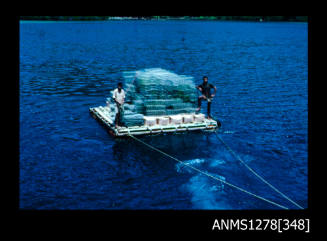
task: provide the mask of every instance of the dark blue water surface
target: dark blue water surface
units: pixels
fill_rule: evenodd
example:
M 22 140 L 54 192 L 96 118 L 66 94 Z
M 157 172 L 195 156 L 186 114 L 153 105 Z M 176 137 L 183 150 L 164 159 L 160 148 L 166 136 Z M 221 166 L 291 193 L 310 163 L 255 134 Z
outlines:
M 308 194 L 307 125 L 308 110 L 307 23 L 268 23 L 200 21 L 109 21 L 105 22 L 20 22 L 20 208 L 27 209 L 279 209 L 272 205 L 194 171 L 131 139 L 115 140 L 89 113 L 89 107 L 103 105 L 110 92 L 122 78 L 122 72 L 153 68 L 162 68 L 178 74 L 191 75 L 200 84 L 204 74 L 217 88 L 217 94 L 212 105 L 213 116 L 223 122 L 219 135 L 246 163 L 278 189 L 303 207 L 307 207 Z M 298 208 L 270 188 L 245 168 L 221 143 L 214 134 L 193 133 L 177 135 L 145 137 L 142 140 L 195 167 L 211 174 L 224 177 L 226 181 L 291 209 Z

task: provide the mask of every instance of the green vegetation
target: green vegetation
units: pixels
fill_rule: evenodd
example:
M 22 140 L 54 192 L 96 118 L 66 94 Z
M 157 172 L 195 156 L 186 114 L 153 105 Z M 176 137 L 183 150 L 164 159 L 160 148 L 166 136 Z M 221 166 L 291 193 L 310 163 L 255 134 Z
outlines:
M 106 20 L 108 19 L 108 16 L 20 16 L 20 20 L 34 20 L 39 21 L 37 20 L 50 21 L 81 21 Z
M 171 19 L 178 20 L 210 20 L 233 21 L 286 21 L 305 22 L 309 21 L 307 16 L 21 16 L 19 20 L 54 21 L 94 21 L 117 20 L 167 20 Z

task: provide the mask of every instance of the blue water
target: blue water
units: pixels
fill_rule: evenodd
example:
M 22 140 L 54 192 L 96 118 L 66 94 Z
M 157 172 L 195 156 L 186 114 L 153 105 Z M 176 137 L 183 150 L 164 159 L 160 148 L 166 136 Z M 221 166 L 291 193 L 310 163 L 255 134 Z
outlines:
M 212 115 L 221 121 L 222 125 L 219 135 L 248 165 L 291 199 L 306 208 L 308 201 L 308 147 L 308 100 L 307 23 L 271 23 L 199 21 L 113 21 L 109 22 L 20 22 L 20 29 L 20 177 L 20 208 L 25 209 L 230 209 L 278 209 L 278 207 L 248 195 L 185 167 L 131 139 L 117 140 L 111 137 L 99 123 L 90 116 L 88 108 L 105 104 L 106 98 L 119 81 L 123 81 L 122 72 L 158 67 L 180 74 L 191 75 L 200 85 L 203 75 L 209 76 L 209 81 L 217 87 L 217 94 L 212 105 Z M 291 209 L 298 208 L 284 199 L 251 173 L 222 145 L 214 134 L 191 133 L 178 135 L 145 137 L 142 140 L 195 167 L 211 174 L 223 177 L 226 181 Z M 202 112 L 206 112 L 205 103 Z

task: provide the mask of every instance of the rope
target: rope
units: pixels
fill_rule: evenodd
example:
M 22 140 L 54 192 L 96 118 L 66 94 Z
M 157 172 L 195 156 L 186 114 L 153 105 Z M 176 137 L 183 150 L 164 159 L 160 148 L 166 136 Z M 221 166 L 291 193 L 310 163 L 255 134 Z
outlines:
M 181 161 L 174 157 L 152 146 L 146 143 L 141 140 L 130 134 L 128 135 L 138 142 L 139 142 L 154 150 L 159 152 L 164 155 L 176 161 L 181 163 L 186 166 L 187 166 L 200 173 L 219 181 L 224 183 L 225 184 L 237 189 L 252 196 L 267 202 L 283 209 L 288 209 L 288 208 L 284 206 L 269 200 L 258 195 L 252 193 L 243 189 L 228 182 L 212 175 L 201 170 Z
M 262 181 L 265 183 L 275 191 L 285 198 L 286 199 L 301 209 L 305 209 L 304 208 L 292 200 L 284 194 L 271 184 L 258 174 L 242 160 L 227 144 L 223 141 L 221 137 L 218 136 L 217 132 L 215 132 L 215 133 L 217 137 L 226 147 L 232 154 L 235 158 L 239 160 L 243 165 L 249 169 L 247 170 L 249 170 Z

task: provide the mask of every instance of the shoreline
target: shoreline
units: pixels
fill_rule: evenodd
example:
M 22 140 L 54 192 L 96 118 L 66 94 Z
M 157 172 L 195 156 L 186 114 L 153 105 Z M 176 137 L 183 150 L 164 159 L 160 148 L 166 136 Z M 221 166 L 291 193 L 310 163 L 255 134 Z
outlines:
M 174 19 L 154 20 L 143 20 L 137 19 L 139 20 L 132 19 L 134 20 L 75 20 L 71 21 L 67 20 L 19 20 L 20 25 L 21 24 L 36 23 L 84 23 L 94 23 L 121 22 L 125 22 L 146 21 L 154 21 L 163 22 L 174 21 L 178 21 L 183 22 L 181 21 L 198 22 L 228 22 L 233 23 L 231 22 L 256 23 L 293 23 L 304 24 L 308 24 L 308 22 L 306 21 L 261 21 L 239 20 L 200 20 L 182 19 L 184 20 Z
M 171 20 L 182 21 L 226 21 L 249 22 L 308 22 L 308 16 L 295 16 L 291 17 L 283 16 L 190 16 L 180 17 L 158 16 L 146 17 L 142 16 L 138 17 L 129 17 L 107 16 L 96 16 L 92 17 L 74 16 L 21 16 L 19 21 L 47 22 L 96 22 L 119 21 L 134 21 L 138 20 L 145 21 L 167 21 Z

